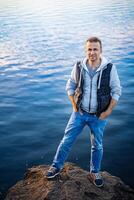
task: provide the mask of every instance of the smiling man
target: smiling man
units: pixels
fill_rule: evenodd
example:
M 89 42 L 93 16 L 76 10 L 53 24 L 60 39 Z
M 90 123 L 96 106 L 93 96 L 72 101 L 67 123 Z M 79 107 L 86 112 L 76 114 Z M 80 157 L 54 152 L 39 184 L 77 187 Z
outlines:
M 110 115 L 118 100 L 121 94 L 121 88 L 119 79 L 115 65 L 114 65 L 102 56 L 102 44 L 100 39 L 96 37 L 90 37 L 86 42 L 85 47 L 86 57 L 81 62 L 77 62 L 74 67 L 72 71 L 71 76 L 68 81 L 66 87 L 67 92 L 72 105 L 73 111 L 66 128 L 65 133 L 59 145 L 55 156 L 52 164 L 47 174 L 47 178 L 52 178 L 59 174 L 64 165 L 64 163 L 68 156 L 72 146 L 78 135 L 82 132 L 83 128 L 87 125 L 90 130 L 91 147 L 90 166 L 90 171 L 88 177 L 97 187 L 101 187 L 103 184 L 103 179 L 100 172 L 101 168 L 101 164 L 103 153 L 103 133 L 108 120 L 108 116 Z

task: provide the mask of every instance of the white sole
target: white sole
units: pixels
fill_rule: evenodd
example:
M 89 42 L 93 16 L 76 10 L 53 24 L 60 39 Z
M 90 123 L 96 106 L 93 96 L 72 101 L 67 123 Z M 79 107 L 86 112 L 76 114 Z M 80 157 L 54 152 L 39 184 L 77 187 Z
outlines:
M 61 173 L 59 172 L 55 174 L 55 175 L 47 177 L 47 179 L 49 179 L 53 178 L 59 174 Z
M 97 185 L 95 183 L 95 182 L 92 183 L 97 187 L 101 187 L 105 184 Z

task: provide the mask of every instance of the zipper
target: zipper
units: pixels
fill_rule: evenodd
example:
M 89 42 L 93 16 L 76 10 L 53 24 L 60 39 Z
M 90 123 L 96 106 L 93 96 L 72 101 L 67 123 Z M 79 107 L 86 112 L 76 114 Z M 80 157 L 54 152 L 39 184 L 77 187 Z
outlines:
M 93 77 L 91 77 L 90 92 L 90 96 L 89 103 L 89 113 L 90 111 L 91 106 L 91 102 L 92 90 L 92 81 Z

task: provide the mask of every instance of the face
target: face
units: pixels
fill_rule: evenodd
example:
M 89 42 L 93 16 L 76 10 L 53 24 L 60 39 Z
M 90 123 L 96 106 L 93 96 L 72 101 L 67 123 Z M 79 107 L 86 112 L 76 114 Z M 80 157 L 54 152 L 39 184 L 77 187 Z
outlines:
M 95 62 L 99 60 L 100 58 L 100 56 L 102 52 L 100 45 L 100 43 L 98 42 L 87 42 L 85 48 L 87 59 L 88 59 L 92 62 Z

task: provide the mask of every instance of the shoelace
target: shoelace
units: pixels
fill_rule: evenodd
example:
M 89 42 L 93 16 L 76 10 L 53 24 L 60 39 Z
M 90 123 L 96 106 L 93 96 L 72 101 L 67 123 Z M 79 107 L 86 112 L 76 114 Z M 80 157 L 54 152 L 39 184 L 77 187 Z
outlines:
M 101 179 L 101 177 L 100 173 L 94 173 L 96 179 Z
M 55 167 L 51 166 L 48 172 L 50 172 L 54 173 L 56 169 Z

